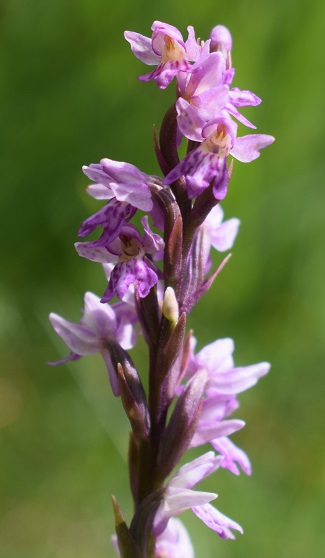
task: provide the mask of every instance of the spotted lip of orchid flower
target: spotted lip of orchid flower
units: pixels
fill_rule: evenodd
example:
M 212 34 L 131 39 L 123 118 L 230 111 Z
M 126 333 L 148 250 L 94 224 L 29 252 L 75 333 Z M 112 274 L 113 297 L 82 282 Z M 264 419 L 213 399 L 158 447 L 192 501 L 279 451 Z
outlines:
M 185 175 L 188 196 L 192 199 L 212 184 L 215 198 L 221 200 L 226 196 L 229 178 L 226 165 L 228 154 L 242 162 L 250 162 L 260 156 L 259 150 L 271 144 L 275 140 L 272 136 L 261 134 L 252 134 L 237 138 L 237 125 L 224 110 L 218 117 L 204 126 L 202 130 L 202 135 L 204 139 L 201 144 L 189 153 L 164 179 L 164 184 L 170 184 Z
M 102 263 L 114 263 L 115 266 L 111 272 L 108 286 L 100 302 L 108 302 L 115 295 L 122 300 L 128 296 L 129 288 L 133 285 L 137 285 L 138 291 L 140 298 L 146 297 L 150 290 L 158 281 L 159 270 L 151 261 L 146 254 L 153 255 L 159 253 L 164 249 L 164 242 L 160 235 L 153 232 L 149 226 L 148 217 L 144 216 L 141 220 L 144 230 L 143 238 L 135 226 L 131 224 L 125 224 L 120 228 L 120 236 L 105 246 L 98 246 L 91 242 L 76 243 L 75 247 L 80 256 L 84 257 L 92 261 L 96 261 Z

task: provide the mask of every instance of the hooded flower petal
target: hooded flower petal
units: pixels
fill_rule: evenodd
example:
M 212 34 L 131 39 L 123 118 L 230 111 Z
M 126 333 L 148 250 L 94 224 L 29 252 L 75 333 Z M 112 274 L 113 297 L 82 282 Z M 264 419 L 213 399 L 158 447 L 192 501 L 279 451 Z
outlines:
M 98 184 L 107 188 L 108 195 L 115 197 L 118 201 L 127 203 L 136 208 L 145 211 L 150 211 L 153 204 L 150 191 L 149 184 L 155 181 L 156 178 L 146 174 L 133 165 L 128 163 L 116 161 L 106 158 L 100 160 L 100 164 L 93 164 L 83 167 L 83 172 L 92 180 Z

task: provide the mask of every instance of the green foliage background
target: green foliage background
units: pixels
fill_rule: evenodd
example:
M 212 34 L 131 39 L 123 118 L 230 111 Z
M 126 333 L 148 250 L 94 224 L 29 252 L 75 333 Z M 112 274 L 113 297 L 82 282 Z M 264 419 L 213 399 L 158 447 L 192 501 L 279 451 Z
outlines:
M 0 0 L 0 147 L 2 183 L 1 191 L 0 378 L 1 491 L 0 558 L 95 558 L 114 557 L 109 540 L 113 527 L 110 494 L 115 493 L 129 521 L 132 510 L 127 484 L 126 451 L 129 430 L 118 401 L 112 397 L 101 358 L 89 357 L 68 366 L 50 368 L 44 363 L 65 356 L 66 349 L 48 325 L 47 315 L 51 310 L 78 322 L 86 289 L 101 294 L 106 286 L 101 268 L 77 256 L 73 247 L 79 223 L 99 206 L 83 192 L 87 183 L 80 166 L 97 161 L 103 156 L 131 162 L 147 172 L 158 173 L 152 149 L 151 124 L 159 124 L 172 99 L 173 89 L 160 93 L 154 83 L 142 84 L 135 77 L 148 70 L 133 57 L 122 33 L 126 28 L 149 35 L 153 19 L 170 22 L 186 33 L 186 25 L 193 24 L 198 35 L 206 39 L 212 26 L 222 22 L 230 28 L 234 38 L 233 61 L 236 68 L 236 85 L 256 92 L 263 100 L 262 106 L 245 112 L 258 125 L 258 131 L 276 136 L 276 143 L 251 165 L 236 164 L 229 194 L 223 206 L 227 217 L 238 216 L 242 223 L 231 261 L 190 319 L 201 346 L 219 337 L 232 336 L 236 342 L 236 363 L 243 365 L 264 360 L 272 361 L 272 373 L 242 397 L 238 416 L 247 421 L 247 427 L 233 439 L 251 455 L 254 473 L 250 479 L 219 471 L 202 486 L 219 494 L 218 507 L 245 527 L 245 534 L 233 542 L 222 541 L 189 512 L 183 515 L 200 558 L 303 558 L 322 555 L 325 550 L 324 522 L 324 329 L 325 324 L 324 269 L 324 46 L 325 5 L 323 1 L 212 0 L 111 2 L 104 0 Z M 145 348 L 142 343 L 132 354 L 145 375 Z

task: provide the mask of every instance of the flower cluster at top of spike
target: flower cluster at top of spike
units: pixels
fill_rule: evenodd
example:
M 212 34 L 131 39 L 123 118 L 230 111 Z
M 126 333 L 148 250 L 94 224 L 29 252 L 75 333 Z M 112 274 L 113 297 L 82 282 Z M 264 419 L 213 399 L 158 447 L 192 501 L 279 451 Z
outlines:
M 86 292 L 84 311 L 80 323 L 74 324 L 52 312 L 50 319 L 55 330 L 71 351 L 67 357 L 52 364 L 58 364 L 97 352 L 102 355 L 107 369 L 113 394 L 120 397 L 132 429 L 129 451 L 130 484 L 135 508 L 133 520 L 128 528 L 116 501 L 114 505 L 117 534 L 112 543 L 121 557 L 192 558 L 194 553 L 188 534 L 176 516 L 188 508 L 222 538 L 234 538 L 233 529 L 242 532 L 242 528 L 210 504 L 218 495 L 192 489 L 197 483 L 221 467 L 237 475 L 241 469 L 248 475 L 252 470 L 247 455 L 228 438 L 244 426 L 244 421 L 228 417 L 239 407 L 237 395 L 253 385 L 270 370 L 267 362 L 237 368 L 233 361 L 234 342 L 228 338 L 217 340 L 195 353 L 196 340 L 191 333 L 186 336 L 186 319 L 190 311 L 209 289 L 228 258 L 211 274 L 211 248 L 223 253 L 233 246 L 240 225 L 237 217 L 225 220 L 219 202 L 226 197 L 234 159 L 244 162 L 251 162 L 260 155 L 259 150 L 271 144 L 275 138 L 262 134 L 237 135 L 238 123 L 249 128 L 256 127 L 237 110 L 243 107 L 258 105 L 261 101 L 255 94 L 232 86 L 235 72 L 231 63 L 232 38 L 224 26 L 215 26 L 206 42 L 196 40 L 193 27 L 188 27 L 187 41 L 174 26 L 157 21 L 152 24 L 152 38 L 128 31 L 124 34 L 135 56 L 145 63 L 156 67 L 149 73 L 138 77 L 142 81 L 154 80 L 162 90 L 176 78 L 177 91 L 176 100 L 166 113 L 158 135 L 154 134 L 155 151 L 162 175 L 147 174 L 132 164 L 104 158 L 98 163 L 83 167 L 84 174 L 94 182 L 87 189 L 89 195 L 105 204 L 83 222 L 78 232 L 81 239 L 100 229 L 97 239 L 77 242 L 76 249 L 79 255 L 102 265 L 108 284 L 100 299 L 91 292 Z M 141 380 L 128 352 L 136 344 L 138 324 L 148 346 L 150 358 L 148 395 L 144 390 Z M 211 450 L 182 467 L 170 477 L 186 450 L 208 444 Z M 180 160 L 179 149 L 182 140 L 187 143 L 186 156 Z M 141 229 L 131 221 L 137 212 L 141 212 Z M 107 305 L 115 296 L 120 300 Z

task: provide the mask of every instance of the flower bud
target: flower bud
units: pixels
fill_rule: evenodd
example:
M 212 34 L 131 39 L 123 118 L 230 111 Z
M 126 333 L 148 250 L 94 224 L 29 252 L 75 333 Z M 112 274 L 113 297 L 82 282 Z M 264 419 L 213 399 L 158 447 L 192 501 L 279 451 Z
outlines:
M 210 41 L 211 39 L 210 48 L 210 52 L 215 52 L 219 51 L 223 53 L 225 57 L 227 65 L 227 68 L 231 68 L 231 57 L 232 41 L 232 37 L 229 31 L 225 26 L 221 25 L 216 25 L 212 30 L 210 34 Z
M 211 52 L 219 50 L 223 48 L 229 52 L 231 51 L 232 47 L 232 37 L 229 31 L 225 26 L 221 25 L 216 25 L 212 30 L 210 34 L 210 38 L 211 42 L 210 47 Z
M 175 325 L 178 321 L 179 317 L 179 308 L 174 289 L 169 286 L 165 291 L 163 303 L 162 308 L 162 312 L 166 319 L 168 319 L 171 323 Z

